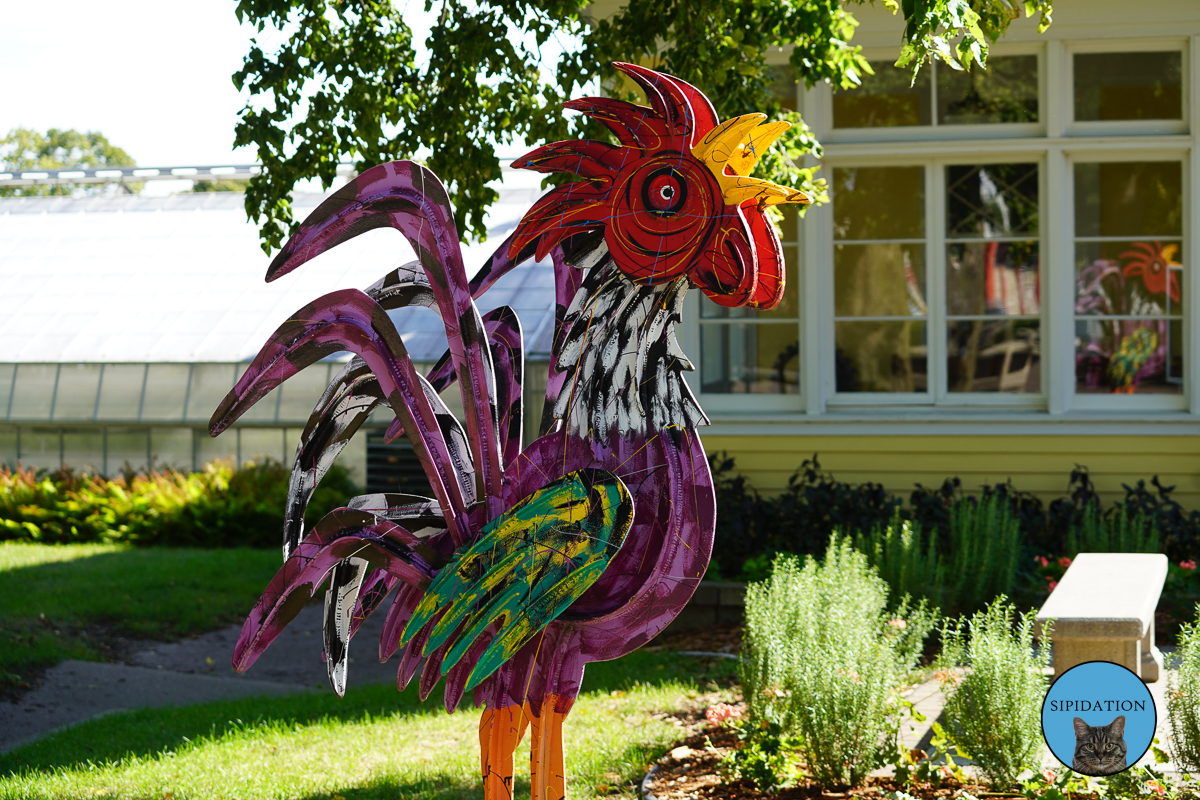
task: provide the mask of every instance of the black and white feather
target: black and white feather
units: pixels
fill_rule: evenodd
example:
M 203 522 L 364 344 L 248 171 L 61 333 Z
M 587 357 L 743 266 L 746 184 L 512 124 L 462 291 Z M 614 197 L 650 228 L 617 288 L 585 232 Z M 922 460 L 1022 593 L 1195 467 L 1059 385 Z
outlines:
M 564 373 L 565 381 L 554 406 L 553 416 L 565 422 L 568 432 L 579 436 L 648 434 L 674 427 L 692 429 L 709 423 L 682 374 L 695 368 L 679 347 L 673 326 L 682 319 L 683 304 L 688 285 L 686 276 L 657 286 L 633 285 L 614 264 L 602 239 L 596 248 L 579 259 L 575 265 L 588 270 L 565 315 L 563 344 L 556 354 L 556 368 Z

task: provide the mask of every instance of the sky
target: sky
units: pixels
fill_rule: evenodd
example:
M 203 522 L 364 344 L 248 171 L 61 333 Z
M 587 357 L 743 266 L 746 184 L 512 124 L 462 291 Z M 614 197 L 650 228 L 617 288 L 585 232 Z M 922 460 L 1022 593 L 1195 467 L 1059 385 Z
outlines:
M 230 76 L 239 69 L 254 29 L 238 25 L 231 0 L 191 0 L 181 3 L 141 0 L 108 0 L 103 4 L 73 0 L 59 0 L 52 15 L 37 3 L 17 3 L 7 10 L 0 31 L 0 74 L 6 75 L 5 100 L 0 106 L 0 133 L 20 126 L 44 131 L 51 127 L 102 131 L 110 141 L 126 150 L 143 166 L 210 165 L 255 162 L 253 150 L 232 148 L 234 124 L 245 99 L 234 87 Z
M 52 127 L 102 131 L 111 142 L 129 152 L 140 166 L 207 166 L 254 163 L 253 148 L 233 148 L 233 129 L 248 95 L 235 89 L 230 76 L 240 68 L 255 31 L 251 25 L 238 25 L 234 0 L 190 0 L 176 3 L 159 0 L 108 0 L 98 5 L 92 0 L 58 0 L 52 16 L 36 3 L 15 3 L 6 9 L 0 31 L 0 75 L 7 76 L 0 112 L 0 136 L 18 126 L 43 131 Z M 423 0 L 396 0 L 419 43 L 423 42 L 435 13 L 425 14 Z M 283 39 L 269 31 L 259 37 L 265 47 Z

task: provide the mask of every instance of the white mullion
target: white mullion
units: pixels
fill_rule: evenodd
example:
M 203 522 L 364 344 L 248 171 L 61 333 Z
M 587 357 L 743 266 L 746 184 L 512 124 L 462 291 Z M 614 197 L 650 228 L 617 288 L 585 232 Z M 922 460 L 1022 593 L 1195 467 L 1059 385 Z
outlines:
M 927 371 L 927 395 L 934 404 L 947 400 L 948 376 L 946 365 L 945 298 L 944 262 L 945 222 L 945 164 L 940 161 L 932 161 L 925 164 L 925 188 L 926 282 L 925 293 L 927 305 L 926 323 Z
M 822 206 L 808 209 L 804 218 L 801 299 L 801 345 L 804 361 L 801 366 L 803 373 L 802 389 L 805 399 L 805 412 L 810 415 L 824 414 L 828 400 L 835 390 L 835 349 L 832 305 L 833 291 L 832 273 L 833 267 L 833 247 L 832 202 Z M 831 187 L 833 183 L 831 174 L 829 180 Z
M 1050 40 L 1046 42 L 1045 61 L 1045 76 L 1043 80 L 1043 93 L 1044 101 L 1039 110 L 1039 119 L 1045 126 L 1047 138 L 1058 138 L 1063 136 L 1067 125 L 1073 117 L 1073 91 L 1068 83 L 1071 79 L 1070 56 L 1061 40 Z
M 1046 153 L 1045 179 L 1039 189 L 1045 213 L 1039 213 L 1039 229 L 1044 232 L 1041 246 L 1044 294 L 1042 316 L 1044 351 L 1042 372 L 1049 414 L 1063 414 L 1070 410 L 1073 401 L 1075 376 L 1074 361 L 1074 255 L 1073 250 L 1074 216 L 1071 165 L 1061 148 L 1055 146 Z
M 1184 159 L 1183 175 L 1184 233 L 1183 252 L 1181 260 L 1185 267 L 1183 276 L 1188 305 L 1182 325 L 1184 337 L 1184 393 L 1192 413 L 1200 413 L 1200 348 L 1193 344 L 1197 337 L 1196 311 L 1200 306 L 1200 250 L 1194 243 L 1200 234 L 1200 203 L 1192 202 L 1193 194 L 1200 186 L 1200 160 L 1194 156 L 1200 144 L 1200 35 L 1194 35 L 1184 50 L 1185 65 L 1191 66 L 1184 70 L 1185 89 L 1184 98 L 1191 136 L 1192 149 Z

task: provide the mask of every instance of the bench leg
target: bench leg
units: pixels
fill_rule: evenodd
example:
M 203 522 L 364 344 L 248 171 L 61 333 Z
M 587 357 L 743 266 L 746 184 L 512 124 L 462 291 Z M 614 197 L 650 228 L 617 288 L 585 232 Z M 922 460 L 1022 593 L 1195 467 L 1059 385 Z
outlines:
M 1069 638 L 1053 636 L 1053 658 L 1055 675 L 1060 676 L 1073 666 L 1090 661 L 1109 661 L 1125 667 L 1146 680 L 1142 668 L 1141 639 L 1131 639 Z
M 1154 623 L 1152 619 L 1146 633 L 1140 643 L 1140 676 L 1144 683 L 1153 683 L 1159 680 L 1163 666 L 1163 656 L 1154 643 Z

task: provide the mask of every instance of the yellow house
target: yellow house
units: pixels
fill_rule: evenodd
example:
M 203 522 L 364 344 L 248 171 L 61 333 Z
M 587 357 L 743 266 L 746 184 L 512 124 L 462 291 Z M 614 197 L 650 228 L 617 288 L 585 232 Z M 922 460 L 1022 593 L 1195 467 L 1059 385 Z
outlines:
M 814 453 L 841 480 L 878 482 L 900 494 L 959 475 L 967 489 L 1007 480 L 1046 499 L 1063 495 L 1073 465 L 1086 464 L 1102 494 L 1118 496 L 1122 483 L 1159 475 L 1186 508 L 1200 508 L 1200 358 L 1194 314 L 1200 304 L 1193 237 L 1200 224 L 1200 166 L 1193 157 L 1200 135 L 1200 4 L 1187 0 L 1132 5 L 1114 0 L 1059 0 L 1050 29 L 1039 36 L 1032 20 L 1020 20 L 994 49 L 987 71 L 957 72 L 939 63 L 912 76 L 892 66 L 899 53 L 902 21 L 877 4 L 852 9 L 861 24 L 854 39 L 876 71 L 854 92 L 796 85 L 796 106 L 824 144 L 823 170 L 833 199 L 784 231 L 791 284 L 784 304 L 770 313 L 718 308 L 694 292 L 680 341 L 699 366 L 692 383 L 714 425 L 703 433 L 709 451 L 727 450 L 756 487 L 767 494 L 780 490 L 800 461 Z M 787 52 L 774 54 L 785 71 Z

